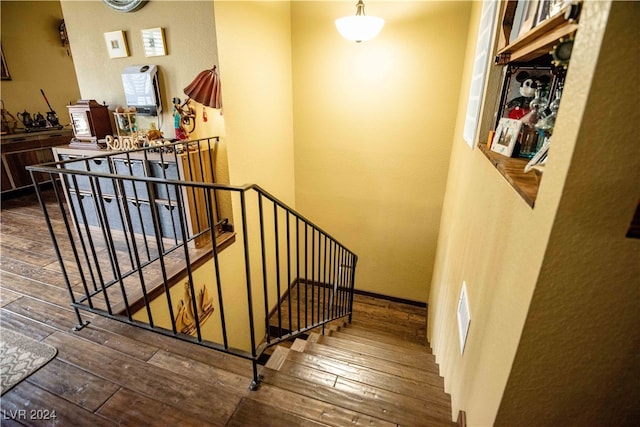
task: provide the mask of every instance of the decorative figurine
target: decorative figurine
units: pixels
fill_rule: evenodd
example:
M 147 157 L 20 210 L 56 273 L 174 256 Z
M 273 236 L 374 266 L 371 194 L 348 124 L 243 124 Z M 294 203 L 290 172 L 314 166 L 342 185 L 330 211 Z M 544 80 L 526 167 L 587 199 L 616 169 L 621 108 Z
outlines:
M 544 75 L 533 77 L 526 71 L 520 71 L 516 76 L 516 80 L 521 83 L 519 90 L 520 96 L 508 101 L 507 108 L 509 107 L 508 118 L 515 119 L 521 119 L 531 111 L 529 103 L 534 99 L 535 91 L 537 88 L 546 86 L 550 80 L 549 76 Z

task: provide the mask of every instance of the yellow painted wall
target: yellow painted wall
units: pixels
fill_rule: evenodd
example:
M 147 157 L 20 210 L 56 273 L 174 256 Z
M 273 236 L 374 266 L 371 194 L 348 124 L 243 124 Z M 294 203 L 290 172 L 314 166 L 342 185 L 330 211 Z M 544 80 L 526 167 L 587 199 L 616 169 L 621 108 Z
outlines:
M 224 319 L 229 347 L 251 353 L 250 331 L 247 298 L 246 275 L 245 271 L 243 245 L 243 234 L 241 229 L 237 229 L 236 242 L 219 253 L 219 259 L 221 286 L 221 295 L 219 295 L 216 280 L 215 264 L 212 258 L 204 264 L 191 271 L 191 278 L 197 291 L 206 285 L 208 293 L 213 299 L 214 313 L 201 327 L 202 339 L 218 344 L 223 346 L 222 315 L 224 310 Z M 254 288 L 254 314 L 256 318 L 255 338 L 260 343 L 264 332 L 265 318 L 261 289 L 262 283 L 258 281 L 260 271 L 255 265 L 253 270 Z M 167 295 L 163 294 L 149 303 L 155 325 L 171 331 L 171 323 Z M 170 288 L 170 294 L 175 317 L 180 300 L 185 300 L 184 282 L 188 281 L 188 275 L 183 280 Z M 145 308 L 134 314 L 134 319 L 147 323 L 149 319 Z M 239 202 L 238 195 L 230 197 L 236 206 Z M 220 296 L 224 304 L 222 312 Z
M 131 13 L 120 13 L 109 8 L 101 1 L 63 1 L 61 4 L 67 26 L 82 99 L 94 99 L 100 103 L 105 102 L 113 109 L 120 105 L 125 105 L 125 97 L 121 77 L 122 72 L 127 66 L 148 64 L 158 66 L 163 110 L 160 120 L 160 128 L 169 139 L 175 137 L 171 98 L 177 97 L 184 101 L 185 97 L 183 90 L 195 77 L 198 73 L 218 64 L 213 3 L 209 1 L 150 1 L 141 10 Z M 164 27 L 167 56 L 146 57 L 143 50 L 141 29 Z M 130 57 L 109 59 L 103 33 L 122 29 L 126 36 Z M 147 128 L 149 121 L 156 119 L 139 116 L 140 125 Z
M 288 2 L 216 2 L 215 7 L 218 50 L 223 99 L 222 134 L 229 167 L 229 180 L 234 184 L 257 183 L 288 204 L 294 206 L 293 135 L 291 88 L 290 10 Z M 239 194 L 230 197 L 233 208 L 233 222 L 236 228 L 236 242 L 220 253 L 220 271 L 224 288 L 223 294 L 227 327 L 229 331 L 230 345 L 250 352 L 245 264 L 244 259 L 244 234 Z M 266 316 L 262 294 L 262 274 L 259 239 L 260 232 L 257 220 L 257 200 L 254 192 L 247 194 L 250 266 L 255 320 L 256 339 L 259 343 L 263 336 Z M 218 302 L 216 298 L 216 313 L 205 325 L 204 337 L 220 343 L 221 338 Z M 193 272 L 197 283 L 205 282 L 213 284 L 213 260 Z M 275 264 L 268 263 L 268 276 L 272 285 L 275 274 Z M 268 230 L 266 235 L 267 247 L 273 247 L 275 237 Z M 210 119 L 220 120 L 217 111 L 206 109 Z M 156 303 L 159 311 L 165 310 L 166 301 Z M 272 287 L 270 307 L 275 302 L 276 295 Z M 266 222 L 269 223 L 272 211 L 266 210 Z M 171 292 L 180 295 L 183 289 L 175 287 Z M 194 136 L 205 136 L 198 129 Z M 201 116 L 202 108 L 197 107 L 197 114 Z
M 296 204 L 300 211 L 331 233 L 359 256 L 356 280 L 357 288 L 382 294 L 419 301 L 427 301 L 435 253 L 460 87 L 471 5 L 467 2 L 367 2 L 366 13 L 384 17 L 386 23 L 381 33 L 373 40 L 359 44 L 348 42 L 339 35 L 333 22 L 337 18 L 355 13 L 355 2 L 316 2 L 292 2 L 292 20 Z
M 635 123 L 640 122 L 640 112 L 629 90 L 639 95 L 640 61 L 640 3 L 615 2 L 590 2 L 585 5 L 566 87 L 573 94 L 562 107 L 563 126 L 554 133 L 559 142 L 567 141 L 566 146 L 553 151 L 553 162 L 571 162 L 516 356 L 496 419 L 496 425 L 511 426 L 523 419 L 536 420 L 537 425 L 635 425 L 639 419 L 640 338 L 638 309 L 640 300 L 640 240 L 625 237 L 640 196 L 640 150 Z
M 223 88 L 224 112 L 231 182 L 237 185 L 257 183 L 293 207 L 295 197 L 294 186 L 293 127 L 292 91 L 290 2 L 267 2 L 221 1 L 214 3 L 217 27 L 218 50 Z
M 44 116 L 49 109 L 39 90 L 43 89 L 52 107 L 57 114 L 62 125 L 66 125 L 70 122 L 66 106 L 70 102 L 78 99 L 80 93 L 76 79 L 73 58 L 67 55 L 67 50 L 63 47 L 58 34 L 58 26 L 63 17 L 59 2 L 51 1 L 44 2 L 2 1 L 0 5 L 1 9 L 1 33 L 2 47 L 12 80 L 1 81 L 0 85 L 1 97 L 4 102 L 4 107 L 17 118 L 16 113 L 26 110 L 33 115 L 40 111 Z
M 224 114 L 230 178 L 230 182 L 237 185 L 256 183 L 289 205 L 295 208 L 293 140 L 293 130 L 290 10 L 289 2 L 264 2 L 222 1 L 215 2 L 218 48 L 223 86 Z M 247 196 L 250 268 L 258 343 L 262 340 L 266 316 L 262 294 L 263 285 L 257 216 L 257 198 L 250 192 Z M 238 243 L 226 250 L 227 262 L 233 263 L 241 282 L 237 281 L 237 296 L 232 299 L 238 304 L 246 304 L 246 290 L 239 287 L 244 284 L 244 247 Z M 269 308 L 273 306 L 276 299 L 274 284 L 275 264 L 270 262 L 267 270 L 271 287 Z M 242 223 L 239 199 L 234 198 L 234 222 L 238 231 Z M 268 230 L 265 237 L 268 247 L 273 247 L 275 237 Z M 266 210 L 267 222 L 271 214 Z
M 475 2 L 462 84 L 461 96 L 429 304 L 428 336 L 445 380 L 445 390 L 451 394 L 453 415 L 464 409 L 469 426 L 518 425 L 525 420 L 535 425 L 592 424 L 593 418 L 578 415 L 578 407 L 586 414 L 611 410 L 600 403 L 618 377 L 625 391 L 631 386 L 621 367 L 630 367 L 630 349 L 637 345 L 637 334 L 633 334 L 625 344 L 621 332 L 631 330 L 634 319 L 630 306 L 637 305 L 638 242 L 623 238 L 640 194 L 638 186 L 638 148 L 627 148 L 629 127 L 610 118 L 616 111 L 611 104 L 633 85 L 629 81 L 614 79 L 602 85 L 609 77 L 595 68 L 609 2 L 589 2 L 585 6 L 569 72 L 547 166 L 534 209 L 529 208 L 478 149 L 470 149 L 461 138 L 481 4 Z M 467 284 L 471 321 L 465 352 L 461 356 L 457 330 L 456 309 L 463 279 Z M 616 55 L 599 59 L 614 66 L 620 61 L 634 61 L 634 55 Z M 498 85 L 486 94 L 488 107 L 483 115 L 491 115 Z M 631 75 L 638 70 L 628 64 L 621 68 Z M 625 24 L 615 23 L 612 32 L 624 28 Z M 500 70 L 492 66 L 492 81 Z M 592 375 L 593 370 L 604 369 L 605 374 Z M 552 413 L 567 417 L 554 420 Z M 596 248 L 606 249 L 606 257 Z M 577 391 L 586 386 L 587 394 Z M 613 43 L 606 49 L 616 50 Z

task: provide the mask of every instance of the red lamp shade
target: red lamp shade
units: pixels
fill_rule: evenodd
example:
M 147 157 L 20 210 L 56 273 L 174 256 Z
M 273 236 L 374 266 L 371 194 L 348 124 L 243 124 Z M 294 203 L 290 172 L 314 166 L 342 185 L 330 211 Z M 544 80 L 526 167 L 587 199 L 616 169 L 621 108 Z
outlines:
M 222 109 L 221 83 L 216 70 L 216 65 L 212 69 L 203 71 L 184 89 L 184 93 L 190 98 L 203 105 L 213 108 Z

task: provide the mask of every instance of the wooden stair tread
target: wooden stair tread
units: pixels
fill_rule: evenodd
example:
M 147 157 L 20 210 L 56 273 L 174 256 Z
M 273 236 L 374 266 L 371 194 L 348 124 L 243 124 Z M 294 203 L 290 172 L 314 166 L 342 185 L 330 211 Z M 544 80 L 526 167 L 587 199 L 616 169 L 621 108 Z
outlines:
M 367 336 L 363 336 L 357 333 L 353 334 L 350 332 L 351 328 L 346 327 L 337 331 L 333 331 L 328 335 L 338 338 L 342 338 L 367 344 L 374 346 L 379 345 L 388 348 L 394 348 L 400 351 L 411 351 L 422 354 L 432 355 L 430 348 L 425 345 L 422 345 L 397 339 L 371 335 Z
M 345 380 L 338 381 L 336 387 L 310 383 L 303 379 L 290 375 L 268 369 L 263 369 L 263 383 L 271 385 L 340 407 L 352 410 L 394 423 L 408 426 L 425 425 L 453 425 L 450 420 L 451 414 L 448 407 L 423 401 L 374 387 Z
M 396 325 L 389 322 L 383 322 L 376 319 L 367 319 L 359 318 L 353 320 L 351 324 L 355 327 L 359 327 L 367 330 L 385 335 L 394 337 L 402 340 L 421 344 L 426 342 L 426 331 L 424 325 L 412 324 L 400 324 Z
M 402 364 L 420 369 L 435 363 L 435 356 L 428 354 L 419 354 L 409 351 L 400 351 L 396 348 L 392 348 L 381 346 L 375 346 L 345 339 L 325 335 L 320 337 L 317 342 L 345 350 L 349 350 Z
M 294 352 L 289 352 L 287 359 L 281 369 L 292 364 L 302 365 L 310 370 L 314 370 L 338 377 L 347 379 L 415 398 L 445 405 L 449 403 L 448 397 L 440 386 L 424 383 L 415 379 L 404 378 L 369 368 L 351 364 L 327 357 L 313 354 Z
M 225 425 L 232 427 L 243 427 L 257 425 L 263 427 L 302 426 L 322 427 L 328 425 L 284 411 L 269 404 L 262 403 L 254 400 L 245 398 L 241 401 L 229 422 Z
M 443 378 L 439 376 L 437 365 L 433 364 L 420 369 L 399 364 L 393 361 L 378 358 L 373 356 L 337 348 L 318 343 L 308 343 L 304 350 L 305 353 L 328 357 L 347 363 L 351 365 L 355 365 L 390 374 L 403 378 L 416 379 L 422 382 L 443 388 L 444 384 Z
M 347 425 L 360 426 L 395 427 L 396 424 L 366 414 L 361 412 L 339 406 L 333 405 L 325 401 L 316 399 L 305 394 L 301 394 L 279 387 L 268 384 L 262 384 L 258 390 L 245 396 L 247 399 L 254 400 L 266 405 L 270 405 L 290 413 L 325 424 L 338 427 L 342 427 Z
M 427 339 L 418 338 L 414 339 L 413 338 L 409 339 L 403 338 L 395 333 L 386 332 L 367 327 L 357 323 L 353 323 L 343 325 L 340 329 L 340 331 L 355 335 L 377 339 L 383 339 L 392 343 L 397 343 L 405 345 L 411 345 L 424 346 L 430 349 L 430 345 Z
M 356 294 L 354 297 L 353 311 L 358 313 L 358 318 L 362 315 L 366 315 L 378 318 L 391 318 L 401 320 L 408 319 L 408 320 L 425 322 L 427 315 L 427 310 L 426 305 L 422 307 L 370 296 L 369 297 Z
M 410 315 L 418 315 L 424 317 L 427 315 L 427 310 L 426 306 L 423 307 L 390 300 L 361 294 L 354 294 L 354 308 L 357 308 L 366 306 L 368 312 L 372 308 L 381 307 L 388 311 L 389 310 L 405 312 Z

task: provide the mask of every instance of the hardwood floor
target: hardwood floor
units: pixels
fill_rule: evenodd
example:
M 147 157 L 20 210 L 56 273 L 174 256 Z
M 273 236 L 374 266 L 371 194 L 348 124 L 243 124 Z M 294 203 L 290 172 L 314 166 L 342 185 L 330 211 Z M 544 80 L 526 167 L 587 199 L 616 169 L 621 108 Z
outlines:
M 325 329 L 325 336 L 314 332 L 307 338 L 276 349 L 265 367 L 260 367 L 264 380 L 257 392 L 247 390 L 252 376 L 251 362 L 87 313 L 82 316 L 91 323 L 76 333 L 70 329 L 77 323 L 40 208 L 33 195 L 3 201 L 0 216 L 0 328 L 13 330 L 55 346 L 59 352 L 53 360 L 1 397 L 0 424 L 5 425 L 108 426 L 119 425 L 142 426 L 332 426 L 358 425 L 381 426 L 429 426 L 452 425 L 450 399 L 443 389 L 443 382 L 425 338 L 426 309 L 364 296 L 355 296 L 353 324 L 348 325 L 337 323 Z M 55 411 L 56 419 L 40 420 L 28 416 L 39 410 Z

